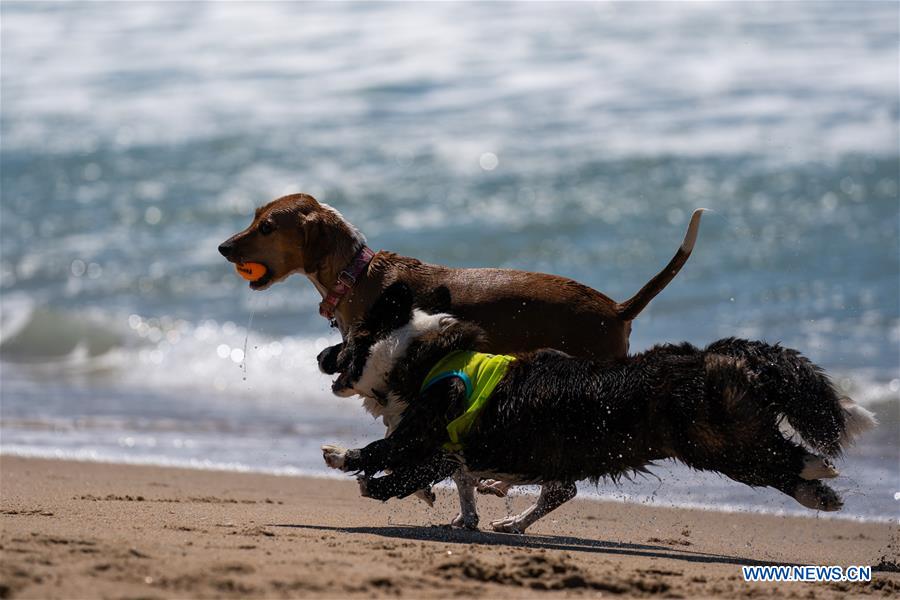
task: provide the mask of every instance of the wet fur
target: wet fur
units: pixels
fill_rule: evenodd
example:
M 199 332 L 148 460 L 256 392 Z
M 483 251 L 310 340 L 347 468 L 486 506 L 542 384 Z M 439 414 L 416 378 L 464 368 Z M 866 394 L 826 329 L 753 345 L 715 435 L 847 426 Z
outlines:
M 474 324 L 443 316 L 409 342 L 407 350 L 383 376 L 385 389 L 408 405 L 394 433 L 387 439 L 344 453 L 344 470 L 362 472 L 364 494 L 381 500 L 401 496 L 446 477 L 462 464 L 473 477 L 497 477 L 513 483 L 545 483 L 545 491 L 532 513 L 511 517 L 496 527 L 502 530 L 520 530 L 574 495 L 574 481 L 618 478 L 645 469 L 655 461 L 674 458 L 694 468 L 719 472 L 743 484 L 776 488 L 810 508 L 835 511 L 842 506 L 837 494 L 817 478 L 838 475 L 826 458 L 839 455 L 852 436 L 875 425 L 870 413 L 839 395 L 821 370 L 795 350 L 759 342 L 728 338 L 701 349 L 689 344 L 661 345 L 628 358 L 596 362 L 549 349 L 518 355 L 458 455 L 442 451 L 447 423 L 463 411 L 465 389 L 457 379 L 446 379 L 419 394 L 419 387 L 429 369 L 451 350 L 478 349 L 484 342 L 484 332 Z M 348 369 L 334 382 L 337 389 L 350 384 L 366 365 L 367 350 L 375 339 L 351 332 L 341 361 Z M 409 291 L 401 288 L 386 291 L 395 312 L 374 310 L 360 329 L 372 336 L 379 322 L 397 325 L 411 305 Z M 784 419 L 800 438 L 788 439 L 780 429 Z M 393 471 L 390 476 L 373 477 L 386 467 Z

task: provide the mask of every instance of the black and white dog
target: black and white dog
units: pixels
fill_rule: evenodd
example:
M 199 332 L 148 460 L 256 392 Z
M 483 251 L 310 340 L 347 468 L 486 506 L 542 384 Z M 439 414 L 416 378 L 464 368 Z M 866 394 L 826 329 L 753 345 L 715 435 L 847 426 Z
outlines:
M 840 398 L 823 371 L 795 350 L 759 342 L 728 338 L 700 349 L 688 344 L 662 345 L 620 361 L 596 362 L 549 350 L 517 355 L 458 451 L 444 450 L 448 424 L 465 410 L 467 390 L 461 378 L 447 377 L 421 392 L 423 381 L 433 366 L 451 351 L 480 349 L 484 342 L 484 330 L 446 314 L 429 314 L 414 308 L 411 290 L 400 284 L 388 288 L 363 321 L 352 327 L 337 361 L 341 372 L 332 387 L 337 396 L 357 394 L 385 398 L 385 408 L 400 421 L 390 436 L 353 451 L 334 446 L 322 447 L 327 465 L 350 472 L 359 472 L 362 494 L 381 500 L 405 496 L 458 472 L 457 483 L 488 477 L 520 484 L 543 484 L 537 503 L 522 513 L 492 522 L 494 531 L 519 532 L 576 495 L 576 481 L 619 477 L 644 470 L 656 460 L 677 459 L 695 469 L 716 471 L 746 485 L 774 487 L 811 509 L 833 511 L 843 507 L 838 494 L 820 480 L 839 475 L 829 459 L 838 456 L 854 437 L 878 424 L 871 413 L 847 398 Z M 461 486 L 464 524 L 474 527 Z M 470 510 L 474 513 L 474 495 L 469 484 Z M 385 469 L 391 474 L 373 477 Z

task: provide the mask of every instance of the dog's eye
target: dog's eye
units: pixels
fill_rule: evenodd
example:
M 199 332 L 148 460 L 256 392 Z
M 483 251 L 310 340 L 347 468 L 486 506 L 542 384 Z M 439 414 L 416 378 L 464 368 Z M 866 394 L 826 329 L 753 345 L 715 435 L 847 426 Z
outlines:
M 269 235 L 274 231 L 275 227 L 271 222 L 267 221 L 262 221 L 259 226 L 259 230 L 262 235 Z

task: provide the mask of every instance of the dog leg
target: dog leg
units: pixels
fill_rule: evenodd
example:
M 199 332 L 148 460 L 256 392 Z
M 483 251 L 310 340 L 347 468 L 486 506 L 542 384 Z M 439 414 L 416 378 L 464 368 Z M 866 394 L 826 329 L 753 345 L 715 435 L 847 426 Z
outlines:
M 810 453 L 793 443 L 778 437 L 766 444 L 758 446 L 755 450 L 764 452 L 731 464 L 721 463 L 711 468 L 737 481 L 753 486 L 770 486 L 792 497 L 802 505 L 813 510 L 836 511 L 842 509 L 843 503 L 838 494 L 818 479 L 822 477 L 834 477 L 838 474 L 835 468 L 826 459 Z
M 479 481 L 477 488 L 478 493 L 485 495 L 493 495 L 501 498 L 506 496 L 508 491 L 512 486 L 511 484 L 501 481 L 490 479 L 487 480 Z
M 539 519 L 576 496 L 577 490 L 574 483 L 553 482 L 542 485 L 541 493 L 536 503 L 518 515 L 511 516 L 491 522 L 492 529 L 498 532 L 515 533 L 522 534 L 531 525 Z
M 460 467 L 453 475 L 453 479 L 457 487 L 460 503 L 460 512 L 451 522 L 451 526 L 473 530 L 477 529 L 479 520 L 476 503 L 475 490 L 479 481 Z
M 362 495 L 377 500 L 386 501 L 392 498 L 404 498 L 412 494 L 424 496 L 427 502 L 434 500 L 434 495 L 429 487 L 435 482 L 445 479 L 453 474 L 458 468 L 458 464 L 446 461 L 442 451 L 436 451 L 430 457 L 426 457 L 421 463 L 411 466 L 391 470 L 381 477 L 376 477 L 369 475 L 361 475 L 357 477 Z M 334 447 L 326 447 L 330 450 Z

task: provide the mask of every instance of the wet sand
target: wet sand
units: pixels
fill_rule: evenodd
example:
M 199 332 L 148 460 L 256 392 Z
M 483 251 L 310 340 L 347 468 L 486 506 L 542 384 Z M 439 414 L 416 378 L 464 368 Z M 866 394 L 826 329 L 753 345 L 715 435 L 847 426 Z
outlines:
M 353 481 L 1 457 L 0 461 L 0 598 L 423 597 L 547 597 L 581 595 L 631 597 L 843 597 L 847 595 L 897 596 L 900 592 L 897 564 L 900 536 L 896 522 L 891 524 L 661 508 L 611 502 L 573 501 L 535 525 L 528 536 L 452 530 L 443 525 L 456 513 L 455 491 L 440 489 L 434 509 L 414 499 L 381 503 L 359 497 Z M 869 565 L 876 567 L 871 583 L 744 583 L 740 565 L 772 564 Z M 479 502 L 483 530 L 491 519 L 525 507 L 531 497 L 504 499 L 480 497 Z

